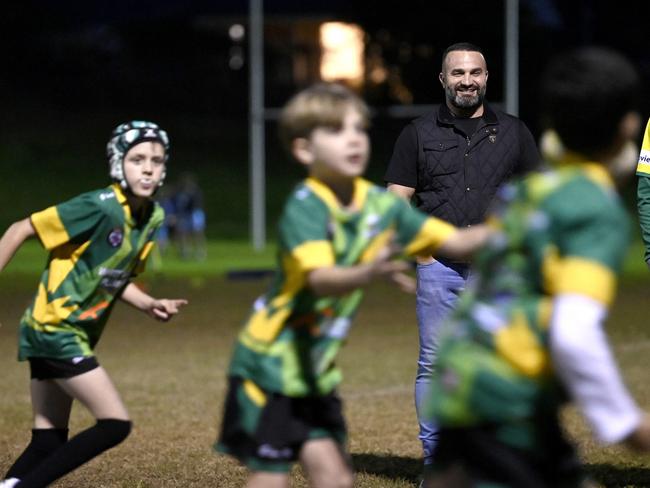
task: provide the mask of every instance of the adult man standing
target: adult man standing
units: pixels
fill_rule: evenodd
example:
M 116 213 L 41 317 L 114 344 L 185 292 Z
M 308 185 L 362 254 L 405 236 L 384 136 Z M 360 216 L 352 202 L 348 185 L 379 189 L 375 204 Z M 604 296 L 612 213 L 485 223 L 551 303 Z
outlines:
M 439 79 L 445 92 L 446 103 L 408 124 L 398 138 L 384 178 L 389 190 L 409 200 L 413 198 L 416 207 L 431 215 L 444 219 L 457 226 L 470 226 L 482 221 L 498 187 L 512 176 L 524 174 L 538 167 L 540 158 L 534 139 L 522 121 L 489 105 L 484 101 L 488 76 L 486 61 L 480 47 L 464 42 L 451 45 L 444 51 Z M 437 439 L 437 427 L 424 419 L 423 404 L 426 400 L 435 358 L 439 324 L 453 307 L 469 276 L 469 263 L 438 260 L 429 257 L 419 259 L 417 269 L 418 290 L 416 300 L 420 345 L 415 390 L 415 395 L 425 466 L 431 463 Z

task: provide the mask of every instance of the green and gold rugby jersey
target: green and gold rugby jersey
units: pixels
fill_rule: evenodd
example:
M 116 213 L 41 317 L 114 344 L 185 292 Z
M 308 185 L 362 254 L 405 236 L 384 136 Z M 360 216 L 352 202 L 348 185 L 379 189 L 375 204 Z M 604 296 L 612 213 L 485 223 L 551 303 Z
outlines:
M 102 332 L 116 298 L 132 277 L 143 270 L 145 261 L 154 243 L 154 236 L 164 217 L 163 211 L 157 203 L 146 225 L 137 228 L 120 185 L 114 184 L 106 188 L 82 194 L 70 200 L 31 215 L 31 222 L 42 244 L 50 253 L 33 303 L 25 312 L 21 321 L 19 344 L 19 360 L 31 357 L 44 357 L 60 359 L 93 355 L 92 351 Z
M 644 258 L 646 262 L 650 260 L 650 120 L 649 118 L 644 134 L 642 145 L 640 152 L 636 173 L 638 175 L 637 198 L 639 222 L 641 228 L 643 241 L 645 246 L 645 254 Z
M 629 220 L 609 175 L 603 165 L 581 161 L 566 161 L 554 171 L 532 175 L 520 182 L 507 186 L 500 192 L 494 218 L 501 232 L 494 236 L 478 256 L 476 262 L 477 278 L 461 297 L 458 307 L 442 331 L 430 401 L 431 414 L 441 426 L 450 428 L 490 424 L 500 426 L 499 437 L 513 446 L 538 450 L 543 446 L 544 436 L 539 419 L 553 416 L 565 397 L 553 372 L 548 345 L 548 329 L 552 312 L 552 298 L 559 294 L 581 294 L 609 306 L 615 293 L 617 278 L 628 244 Z
M 392 238 L 409 255 L 434 252 L 456 229 L 445 222 L 427 217 L 393 194 L 360 178 L 354 180 L 354 195 L 351 210 L 342 207 L 330 189 L 316 179 L 308 178 L 298 186 L 288 199 L 279 223 L 278 269 L 270 290 L 255 303 L 251 314 L 237 341 L 229 374 L 251 380 L 245 384 L 251 397 L 263 401 L 263 395 L 256 387 L 294 397 L 328 394 L 341 381 L 341 373 L 334 361 L 347 335 L 353 318 L 364 293 L 359 289 L 338 297 L 317 297 L 306 285 L 307 272 L 321 267 L 357 265 L 374 259 L 378 251 Z
M 642 175 L 650 178 L 650 119 L 649 119 L 646 126 L 643 139 L 636 171 L 638 175 Z

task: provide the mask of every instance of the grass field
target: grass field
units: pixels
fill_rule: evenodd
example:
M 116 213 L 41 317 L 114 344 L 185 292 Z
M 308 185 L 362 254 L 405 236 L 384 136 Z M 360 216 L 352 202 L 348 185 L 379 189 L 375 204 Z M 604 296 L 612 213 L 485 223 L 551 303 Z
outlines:
M 119 303 L 96 352 L 122 394 L 135 425 L 132 435 L 122 444 L 69 475 L 55 486 L 74 488 L 78 486 L 140 488 L 175 487 L 237 487 L 243 485 L 244 470 L 229 459 L 214 454 L 210 448 L 217 434 L 225 383 L 224 376 L 232 342 L 251 302 L 268 285 L 266 280 L 229 281 L 221 275 L 230 266 L 224 260 L 218 273 L 203 273 L 199 270 L 222 263 L 217 255 L 201 266 L 183 275 L 182 267 L 170 274 L 149 274 L 146 283 L 152 293 L 162 296 L 186 296 L 191 303 L 174 323 L 160 324 Z M 401 294 L 382 284 L 370 288 L 345 349 L 339 358 L 346 376 L 340 393 L 344 399 L 350 434 L 349 447 L 357 474 L 356 487 L 415 487 L 420 471 L 419 446 L 411 391 L 417 354 L 417 334 L 413 297 Z M 37 259 L 26 251 L 0 278 L 0 369 L 2 373 L 0 403 L 0 473 L 4 472 L 28 441 L 30 418 L 27 364 L 15 362 L 17 323 L 32 294 L 35 279 L 26 263 Z M 644 407 L 650 409 L 650 388 L 646 359 L 650 354 L 650 336 L 647 325 L 648 282 L 633 277 L 623 284 L 608 326 L 618 359 L 632 391 Z M 567 429 L 579 442 L 590 470 L 604 486 L 650 486 L 650 458 L 631 454 L 616 448 L 603 448 L 593 444 L 580 417 L 570 408 L 565 415 Z M 232 245 L 221 250 L 231 252 L 230 263 L 245 268 L 269 264 L 270 251 L 251 260 L 246 257 L 246 246 L 242 244 L 240 258 Z M 83 409 L 74 408 L 71 428 L 73 434 L 93 422 Z M 294 473 L 294 487 L 308 486 L 298 469 Z

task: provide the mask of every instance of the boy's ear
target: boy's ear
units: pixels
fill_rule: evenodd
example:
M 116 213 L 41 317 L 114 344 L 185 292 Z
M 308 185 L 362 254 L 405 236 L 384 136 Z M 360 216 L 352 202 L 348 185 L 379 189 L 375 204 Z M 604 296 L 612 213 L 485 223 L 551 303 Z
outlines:
M 641 116 L 636 112 L 629 112 L 620 121 L 618 134 L 613 144 L 612 154 L 605 159 L 609 168 L 609 170 L 618 186 L 623 187 L 634 173 L 638 161 L 639 149 L 636 143 L 636 139 L 641 127 Z
M 626 144 L 628 142 L 635 142 L 641 127 L 641 118 L 639 113 L 635 111 L 630 111 L 622 117 L 618 125 L 618 130 L 614 139 L 613 140 L 608 152 L 604 154 L 604 158 L 609 158 L 619 153 Z
M 641 126 L 641 118 L 639 112 L 631 111 L 626 114 L 622 119 L 620 125 L 620 132 L 623 139 L 630 140 L 635 140 L 639 133 Z
M 311 149 L 311 144 L 309 140 L 305 138 L 297 138 L 292 141 L 291 148 L 291 152 L 295 159 L 300 163 L 304 165 L 309 165 L 313 162 L 314 158 L 313 153 Z

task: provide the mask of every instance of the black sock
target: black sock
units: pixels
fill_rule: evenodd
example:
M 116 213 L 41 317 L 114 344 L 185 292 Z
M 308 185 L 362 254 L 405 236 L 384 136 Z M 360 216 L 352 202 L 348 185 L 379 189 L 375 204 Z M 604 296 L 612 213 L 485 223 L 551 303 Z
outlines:
M 43 488 L 98 455 L 123 441 L 131 431 L 131 422 L 117 419 L 99 419 L 96 425 L 80 433 L 61 446 L 41 463 L 38 467 L 28 474 L 17 484 L 16 488 Z
M 34 469 L 47 457 L 67 441 L 68 433 L 68 429 L 59 429 L 52 428 L 48 429 L 32 429 L 32 438 L 29 444 L 20 456 L 16 460 L 6 474 L 4 478 L 16 478 L 21 479 L 28 473 Z

